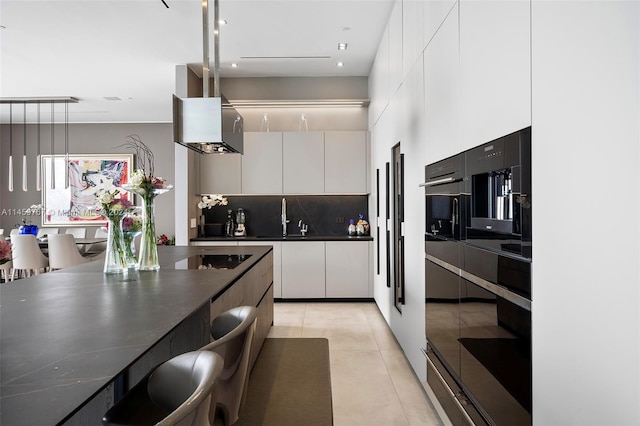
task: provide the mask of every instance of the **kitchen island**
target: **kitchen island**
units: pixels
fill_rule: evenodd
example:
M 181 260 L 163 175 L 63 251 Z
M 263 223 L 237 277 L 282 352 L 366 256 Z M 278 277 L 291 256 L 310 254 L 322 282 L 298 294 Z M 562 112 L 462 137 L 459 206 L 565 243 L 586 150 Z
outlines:
M 258 306 L 259 314 L 255 340 L 251 359 L 255 359 L 273 319 L 273 259 L 271 246 L 233 247 L 159 247 L 161 269 L 157 271 L 132 271 L 125 275 L 106 275 L 102 273 L 102 260 L 0 285 L 0 425 L 100 424 L 101 416 L 113 403 L 117 395 L 127 390 L 156 365 L 180 353 L 198 349 L 209 341 L 209 324 L 212 317 L 229 308 L 243 304 Z M 227 262 L 218 268 L 204 257 L 234 259 L 232 267 Z

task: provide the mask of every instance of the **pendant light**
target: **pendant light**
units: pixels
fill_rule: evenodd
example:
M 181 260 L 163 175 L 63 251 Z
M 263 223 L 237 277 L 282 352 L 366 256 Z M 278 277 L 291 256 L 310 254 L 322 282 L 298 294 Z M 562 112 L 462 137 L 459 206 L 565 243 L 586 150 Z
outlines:
M 36 190 L 41 192 L 41 146 L 40 111 L 40 101 L 37 104 L 37 145 L 36 168 Z
M 26 102 L 23 105 L 23 144 L 22 179 L 22 188 L 24 192 L 28 191 L 27 178 L 27 159 L 26 150 L 27 152 L 26 145 Z
M 13 105 L 23 105 L 23 121 L 22 125 L 23 137 L 22 180 L 22 187 L 23 191 L 28 191 L 28 173 L 29 169 L 27 159 L 27 132 L 26 128 L 27 116 L 27 104 L 37 104 L 37 116 L 36 123 L 37 137 L 36 172 L 36 182 L 35 186 L 37 191 L 42 191 L 42 163 L 41 146 L 42 142 L 41 137 L 41 103 L 49 103 L 51 108 L 51 120 L 50 124 L 51 134 L 51 189 L 55 189 L 56 184 L 55 180 L 56 174 L 55 167 L 55 103 L 65 103 L 64 118 L 64 149 L 65 177 L 65 189 L 70 188 L 69 155 L 69 112 L 68 107 L 69 103 L 76 103 L 80 100 L 74 97 L 8 97 L 6 98 L 0 98 L 0 104 L 9 104 L 10 111 L 9 116 L 9 156 L 8 179 L 8 188 L 11 193 L 14 189 L 13 150 Z
M 54 102 L 51 102 L 51 120 L 50 124 L 51 134 L 50 140 L 51 138 L 51 189 L 55 189 L 55 157 L 54 134 Z
M 64 142 L 65 144 L 65 156 L 64 160 L 65 174 L 65 189 L 68 189 L 70 184 L 69 177 L 69 154 L 68 121 L 68 101 L 65 101 L 65 115 L 64 132 L 65 138 Z
M 8 169 L 9 174 L 8 177 L 8 190 L 12 193 L 14 189 L 13 180 L 13 132 L 12 109 L 12 104 L 10 104 L 10 124 L 9 128 L 10 136 L 10 151 Z

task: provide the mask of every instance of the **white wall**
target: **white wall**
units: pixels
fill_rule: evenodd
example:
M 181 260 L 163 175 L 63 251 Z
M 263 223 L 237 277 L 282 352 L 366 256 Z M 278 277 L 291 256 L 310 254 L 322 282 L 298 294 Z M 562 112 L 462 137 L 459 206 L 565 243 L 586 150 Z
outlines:
M 533 239 L 533 407 L 535 425 L 640 425 L 640 341 L 639 208 L 640 162 L 639 101 L 640 3 L 636 1 L 606 2 L 551 2 L 534 0 L 532 7 L 532 148 L 534 208 Z
M 391 147 L 400 140 L 406 161 L 407 230 L 423 235 L 423 195 L 412 192 L 422 176 L 426 164 L 531 124 L 533 153 L 533 421 L 535 425 L 640 424 L 640 234 L 638 223 L 640 216 L 640 82 L 640 10 L 639 1 L 494 1 L 472 0 L 423 2 L 423 24 L 407 18 L 398 29 L 398 13 L 420 10 L 414 2 L 398 0 L 379 48 L 369 81 L 371 104 L 369 117 L 372 151 L 372 170 L 379 168 L 382 182 Z M 383 238 L 380 242 L 382 266 L 380 275 L 374 275 L 374 297 L 418 376 L 424 380 L 424 358 L 415 355 L 424 343 L 424 303 L 408 303 L 400 316 L 393 307 L 392 289 L 386 287 Z M 407 237 L 407 298 L 424 298 L 424 251 L 414 238 Z M 416 31 L 423 31 L 422 71 L 414 66 Z M 402 71 L 392 55 L 403 50 Z M 416 87 L 417 73 L 423 72 L 423 92 Z M 423 117 L 418 114 L 421 95 L 425 103 Z M 398 75 L 402 76 L 398 91 L 395 81 Z

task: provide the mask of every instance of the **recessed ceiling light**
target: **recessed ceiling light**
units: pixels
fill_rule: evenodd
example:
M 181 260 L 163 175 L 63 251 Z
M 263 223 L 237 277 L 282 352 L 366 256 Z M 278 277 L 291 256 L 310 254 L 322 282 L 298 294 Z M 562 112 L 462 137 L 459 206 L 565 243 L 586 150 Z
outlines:
M 231 67 L 233 68 L 237 68 L 239 65 L 236 63 L 231 63 Z
M 343 67 L 344 65 L 344 63 L 342 62 L 338 62 L 337 65 L 339 67 Z
M 338 50 L 346 50 L 347 48 L 347 43 L 341 42 L 342 43 L 338 43 Z

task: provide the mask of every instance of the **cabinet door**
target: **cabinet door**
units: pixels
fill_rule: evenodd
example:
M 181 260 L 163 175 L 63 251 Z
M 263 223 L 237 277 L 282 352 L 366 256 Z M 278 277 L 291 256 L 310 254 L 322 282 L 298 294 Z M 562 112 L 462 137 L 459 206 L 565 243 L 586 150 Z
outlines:
M 350 242 L 344 242 L 326 241 L 326 297 L 344 298 L 355 297 L 361 298 L 370 297 L 369 290 L 369 242 L 364 241 Z
M 325 242 L 306 242 L 286 242 L 282 243 L 282 298 L 325 298 Z
M 241 180 L 242 176 L 241 169 L 241 154 L 210 154 L 199 156 L 200 194 L 241 194 Z
M 428 144 L 426 164 L 437 161 L 460 152 L 459 129 L 459 103 L 459 58 L 458 47 L 459 43 L 458 34 L 457 4 L 434 35 L 424 52 L 425 114 L 424 118 L 425 139 Z
M 336 194 L 367 194 L 367 165 L 368 159 L 366 141 L 366 133 L 362 131 L 334 131 L 325 133 L 325 193 Z
M 273 296 L 276 298 L 282 298 L 282 246 L 283 242 L 245 241 L 239 241 L 238 244 L 240 246 L 246 246 L 271 245 L 273 248 L 273 289 L 274 287 Z
M 508 134 L 531 125 L 531 96 L 530 1 L 521 1 L 464 0 L 459 2 L 460 30 L 461 133 L 462 151 Z
M 287 194 L 320 194 L 324 193 L 324 132 L 285 132 L 283 135 L 283 192 Z
M 247 194 L 282 194 L 282 132 L 249 132 L 244 134 L 244 151 L 242 157 L 242 193 Z

